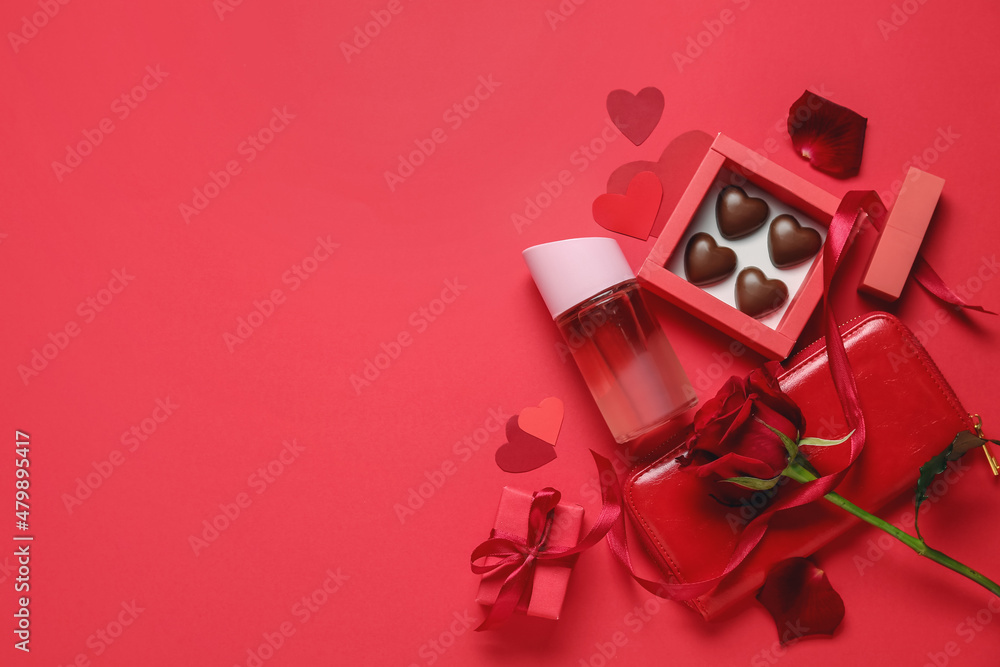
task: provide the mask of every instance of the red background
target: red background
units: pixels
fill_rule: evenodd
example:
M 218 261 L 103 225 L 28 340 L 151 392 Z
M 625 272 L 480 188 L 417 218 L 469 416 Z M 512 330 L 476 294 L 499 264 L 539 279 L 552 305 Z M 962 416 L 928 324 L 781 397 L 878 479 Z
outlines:
M 932 654 L 955 665 L 995 664 L 1000 641 L 985 591 L 897 546 L 878 552 L 875 531 L 856 530 L 818 556 L 848 605 L 847 617 L 833 640 L 812 640 L 776 653 L 773 622 L 756 604 L 711 625 L 678 604 L 653 602 L 624 576 L 603 545 L 579 559 L 559 622 L 518 618 L 501 631 L 476 635 L 454 618 L 480 615 L 467 555 L 488 534 L 502 485 L 555 486 L 594 516 L 597 508 L 583 487 L 593 473 L 588 447 L 610 455 L 614 445 L 576 370 L 557 352 L 558 337 L 518 255 L 529 244 L 602 232 L 589 213 L 613 168 L 631 160 L 656 158 L 672 137 L 691 128 L 727 134 L 838 195 L 855 188 L 890 189 L 914 154 L 935 155 L 930 171 L 948 180 L 924 253 L 951 286 L 975 288 L 996 249 L 994 174 L 1000 94 L 991 77 L 1000 9 L 988 2 L 729 2 L 561 3 L 573 13 L 550 25 L 559 3 L 413 3 L 357 2 L 244 2 L 221 14 L 210 0 L 153 5 L 122 1 L 70 2 L 17 45 L 9 37 L 42 8 L 35 0 L 11 0 L 0 10 L 3 144 L 0 288 L 6 309 L 0 367 L 3 402 L 0 508 L 14 502 L 14 429 L 31 433 L 32 655 L 13 650 L 13 541 L 0 552 L 3 662 L 112 665 L 245 665 L 269 633 L 294 628 L 266 664 L 602 665 L 602 650 L 622 664 L 925 664 Z M 933 327 L 937 303 L 911 284 L 893 311 L 918 332 L 967 407 L 998 424 L 997 321 L 978 315 Z M 788 107 L 808 87 L 870 118 L 862 173 L 846 183 L 826 177 L 795 156 L 782 125 Z M 997 579 L 999 490 L 980 457 L 926 518 L 925 533 L 933 543 Z M 503 435 L 495 432 L 477 453 L 454 445 L 488 423 L 491 408 L 512 414 L 553 394 L 566 402 L 558 460 L 523 477 L 501 473 L 491 458 Z M 745 372 L 759 357 L 726 358 L 727 338 L 662 302 L 657 312 L 702 397 L 714 392 L 720 376 Z M 619 136 L 591 160 L 577 151 L 602 134 L 609 90 L 663 89 L 667 107 L 653 135 L 639 148 Z M 873 239 L 864 238 L 836 286 L 839 319 L 884 306 L 854 291 Z M 437 128 L 446 140 L 391 192 L 384 175 Z M 564 169 L 573 182 L 520 233 L 511 220 Z M 285 299 L 245 341 L 228 347 L 224 336 L 278 288 Z M 180 209 L 233 159 L 240 172 L 186 223 Z M 18 370 L 73 320 L 80 331 L 26 383 Z M 296 290 L 282 276 L 313 252 L 319 236 L 340 245 Z M 106 119 L 115 127 L 60 181 L 53 166 Z M 239 498 L 251 503 L 196 556 L 189 539 Z M 251 162 L 240 144 L 269 123 L 275 108 L 295 116 Z M 368 387 L 350 382 L 403 332 L 413 339 Z M 349 577 L 304 623 L 293 607 L 323 584 L 328 570 Z M 444 466 L 454 472 L 403 522 L 394 508 Z M 64 499 L 111 457 L 122 463 L 70 512 Z M 119 99 L 142 82 L 148 65 L 167 74 L 123 119 Z M 475 92 L 481 76 L 497 85 L 458 126 L 443 114 Z M 293 439 L 305 449 L 269 483 L 253 476 Z M 144 610 L 109 646 L 96 639 L 131 601 Z M 374 18 L 392 18 L 349 62 L 341 47 Z M 448 279 L 466 286 L 432 321 L 419 313 L 441 295 Z M 1000 308 L 1000 280 L 980 282 L 974 299 Z M 157 429 L 132 452 L 120 438 L 143 421 Z M 100 292 L 121 268 L 135 278 L 118 294 Z M 161 423 L 150 421 L 159 398 L 179 406 Z M 977 632 L 959 624 L 982 610 L 992 622 Z M 634 267 L 645 253 L 643 243 L 622 240 Z M 933 140 L 948 129 L 959 137 L 938 154 Z M 879 560 L 859 574 L 858 559 L 874 548 Z M 640 621 L 632 609 L 647 602 L 657 612 Z M 78 304 L 112 296 L 97 314 Z M 677 67 L 675 52 L 697 56 Z

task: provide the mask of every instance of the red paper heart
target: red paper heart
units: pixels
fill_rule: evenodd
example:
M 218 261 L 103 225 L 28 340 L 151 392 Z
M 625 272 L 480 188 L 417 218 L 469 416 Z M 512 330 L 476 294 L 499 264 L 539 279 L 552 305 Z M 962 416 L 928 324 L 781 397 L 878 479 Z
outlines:
M 650 171 L 656 173 L 660 179 L 663 192 L 661 204 L 652 229 L 649 234 L 658 237 L 685 190 L 707 153 L 713 141 L 713 137 L 699 129 L 683 133 L 672 140 L 664 150 L 657 162 L 637 161 L 624 164 L 613 171 L 608 180 L 607 192 L 613 194 L 624 194 L 633 177 L 641 171 Z
M 625 194 L 603 194 L 598 196 L 593 203 L 593 216 L 596 222 L 609 231 L 625 234 L 644 241 L 648 238 L 660 207 L 663 192 L 659 177 L 654 172 L 644 171 L 635 175 L 629 184 Z
M 518 417 L 514 416 L 509 419 L 506 425 L 506 433 L 508 441 L 499 447 L 495 454 L 496 463 L 502 470 L 512 473 L 520 473 L 534 470 L 555 459 L 557 455 L 554 447 L 548 443 L 534 436 L 524 432 L 518 425 Z
M 564 415 L 564 407 L 562 401 L 555 397 L 549 397 L 542 400 L 537 407 L 524 408 L 518 417 L 518 425 L 521 430 L 546 442 L 555 447 Z
M 664 107 L 664 97 L 662 92 L 654 87 L 648 87 L 641 90 L 635 95 L 628 91 L 619 89 L 610 92 L 606 101 L 606 107 L 612 121 L 618 128 L 631 142 L 637 146 L 644 142 L 655 128 L 661 118 Z

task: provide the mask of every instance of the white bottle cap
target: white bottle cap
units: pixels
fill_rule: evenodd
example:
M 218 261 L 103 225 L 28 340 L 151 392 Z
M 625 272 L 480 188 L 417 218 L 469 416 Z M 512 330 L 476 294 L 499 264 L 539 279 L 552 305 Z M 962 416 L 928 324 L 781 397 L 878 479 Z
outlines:
M 563 240 L 529 247 L 522 253 L 534 280 L 553 319 L 585 300 L 616 285 L 635 277 L 616 240 L 610 238 L 590 237 Z

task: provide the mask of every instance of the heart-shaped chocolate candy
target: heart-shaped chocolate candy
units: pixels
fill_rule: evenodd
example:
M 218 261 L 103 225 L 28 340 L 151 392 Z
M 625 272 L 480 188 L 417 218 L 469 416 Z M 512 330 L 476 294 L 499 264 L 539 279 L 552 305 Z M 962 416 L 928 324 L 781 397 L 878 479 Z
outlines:
M 822 237 L 815 229 L 802 227 L 795 217 L 783 214 L 774 218 L 770 224 L 768 234 L 768 249 L 772 263 L 779 268 L 786 268 L 794 266 L 803 262 L 814 256 L 822 246 Z
M 737 186 L 726 186 L 719 194 L 716 204 L 716 215 L 720 231 L 723 237 L 730 240 L 736 239 L 749 235 L 763 225 L 769 214 L 768 204 L 762 199 L 749 197 L 743 189 Z
M 686 247 L 684 258 L 684 266 L 685 274 L 689 282 L 698 286 L 714 284 L 728 277 L 736 269 L 737 259 L 735 252 L 730 248 L 718 246 L 714 238 L 709 233 L 699 232 L 691 237 Z
M 756 267 L 747 267 L 738 274 L 736 284 L 735 298 L 738 309 L 754 318 L 760 318 L 780 308 L 788 298 L 788 288 L 780 279 L 767 279 L 764 273 Z

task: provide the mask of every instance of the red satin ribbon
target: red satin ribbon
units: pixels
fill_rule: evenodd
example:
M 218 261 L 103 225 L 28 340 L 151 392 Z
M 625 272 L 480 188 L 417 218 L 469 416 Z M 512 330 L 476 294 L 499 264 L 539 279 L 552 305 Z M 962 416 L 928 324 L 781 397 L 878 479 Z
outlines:
M 866 429 L 855 380 L 831 305 L 830 292 L 833 278 L 859 228 L 859 223 L 864 212 L 879 231 L 883 229 L 886 209 L 874 191 L 851 191 L 844 196 L 829 226 L 823 257 L 824 293 L 824 328 L 831 374 L 849 429 L 854 431 L 849 441 L 850 457 L 841 469 L 807 484 L 787 489 L 777 496 L 775 502 L 746 526 L 728 564 L 717 575 L 701 581 L 681 583 L 674 580 L 667 582 L 645 579 L 635 573 L 628 552 L 624 512 L 608 535 L 610 549 L 645 589 L 659 596 L 677 600 L 689 600 L 707 593 L 744 560 L 761 540 L 767 529 L 770 518 L 777 512 L 796 507 L 815 501 L 836 488 L 841 482 L 862 451 L 866 437 Z M 950 289 L 922 258 L 918 256 L 913 277 L 928 291 L 949 304 L 990 313 L 980 306 L 971 305 Z M 774 373 L 777 368 L 777 363 L 773 362 L 766 366 Z
M 620 488 L 612 465 L 609 460 L 590 450 L 598 469 L 603 503 L 600 515 L 585 537 L 575 547 L 549 547 L 547 541 L 552 522 L 554 510 L 562 497 L 559 491 L 549 487 L 534 493 L 529 513 L 528 536 L 492 532 L 490 538 L 476 547 L 471 556 L 472 571 L 477 574 L 501 573 L 507 574 L 495 602 L 477 631 L 489 629 L 501 623 L 517 611 L 525 611 L 531 598 L 535 567 L 539 561 L 544 561 L 572 565 L 576 555 L 597 544 L 612 527 L 623 520 Z M 476 562 L 488 558 L 500 558 L 497 562 L 487 565 Z
M 988 314 L 996 315 L 998 314 L 981 306 L 968 303 L 965 299 L 953 291 L 933 269 L 922 255 L 918 254 L 915 259 L 910 275 L 926 290 L 932 295 L 948 304 Z M 873 225 L 880 233 L 884 230 L 886 218 L 885 214 L 886 208 L 874 191 L 868 191 L 865 206 Z M 861 194 L 860 190 L 848 194 Z M 872 213 L 879 212 L 878 216 Z
M 998 314 L 978 305 L 970 304 L 948 287 L 922 256 L 918 255 L 914 264 L 912 275 L 921 286 L 933 295 L 949 304 L 989 314 L 996 315 Z

